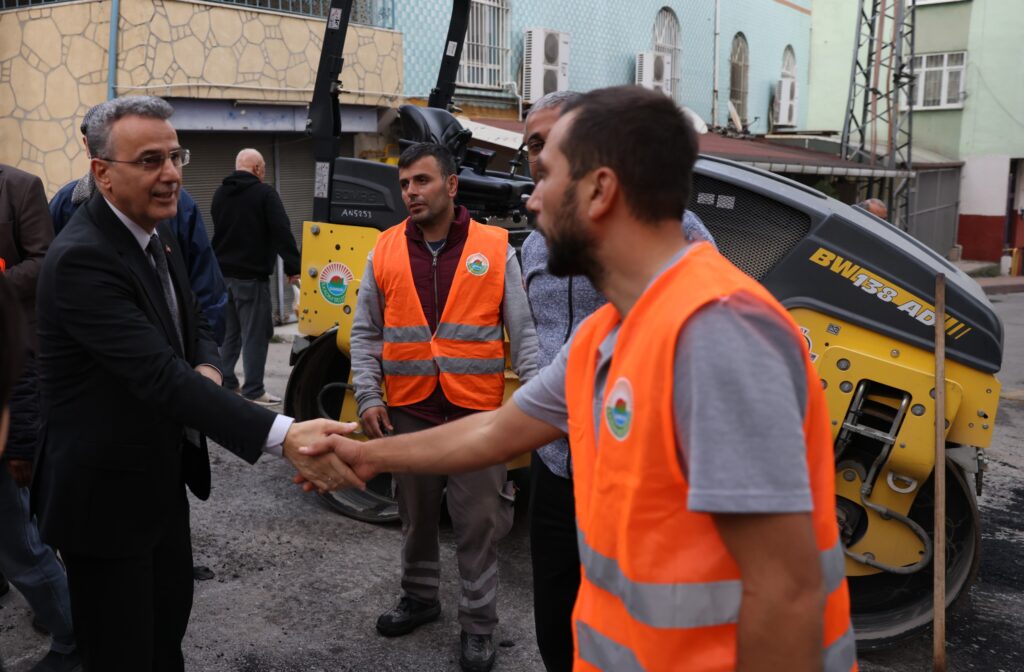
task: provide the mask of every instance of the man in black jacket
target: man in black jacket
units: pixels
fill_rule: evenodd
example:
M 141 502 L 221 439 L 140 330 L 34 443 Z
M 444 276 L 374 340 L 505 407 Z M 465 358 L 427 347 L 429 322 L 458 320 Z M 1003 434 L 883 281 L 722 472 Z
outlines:
M 16 381 L 10 408 L 10 432 L 4 455 L 0 460 L 0 570 L 22 594 L 33 610 L 33 624 L 51 634 L 51 648 L 44 659 L 31 669 L 39 672 L 76 669 L 79 665 L 71 616 L 67 578 L 52 549 L 41 541 L 36 523 L 29 511 L 29 487 L 41 427 L 40 404 L 36 371 L 35 307 L 36 287 L 44 256 L 53 238 L 53 229 L 42 183 L 37 176 L 0 163 L 0 266 L 5 268 L 5 280 L 25 319 L 27 346 L 24 351 L 24 371 Z M 0 575 L 0 594 L 6 592 L 7 580 Z M 0 321 L 14 320 L 14 315 L 5 311 Z M 0 451 L 6 447 L 0 440 Z
M 224 367 L 224 386 L 237 391 L 240 385 L 234 371 L 240 352 L 243 360 L 244 383 L 240 391 L 245 398 L 262 405 L 278 404 L 281 400 L 265 390 L 263 379 L 268 347 L 273 328 L 269 281 L 278 255 L 283 259 L 285 273 L 291 282 L 298 280 L 300 257 L 282 201 L 274 188 L 264 183 L 266 165 L 262 155 L 254 149 L 242 149 L 236 157 L 236 170 L 225 179 L 214 195 L 211 208 L 214 225 L 213 246 L 228 288 L 225 337 L 221 352 Z

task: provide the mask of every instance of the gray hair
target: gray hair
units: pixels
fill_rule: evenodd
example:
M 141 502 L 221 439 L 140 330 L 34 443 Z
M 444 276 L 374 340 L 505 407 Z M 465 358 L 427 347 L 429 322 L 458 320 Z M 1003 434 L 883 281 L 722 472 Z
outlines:
M 583 94 L 573 91 L 563 90 L 565 91 L 556 91 L 546 94 L 531 106 L 527 115 L 527 120 L 533 113 L 548 109 L 555 109 L 560 108 L 570 103 L 574 103 L 580 99 Z
M 161 98 L 149 96 L 128 96 L 118 98 L 99 104 L 91 111 L 86 130 L 86 139 L 93 156 L 98 158 L 111 156 L 113 149 L 110 138 L 111 128 L 115 122 L 126 116 L 137 116 L 162 120 L 167 120 L 172 116 L 174 111 L 171 105 Z

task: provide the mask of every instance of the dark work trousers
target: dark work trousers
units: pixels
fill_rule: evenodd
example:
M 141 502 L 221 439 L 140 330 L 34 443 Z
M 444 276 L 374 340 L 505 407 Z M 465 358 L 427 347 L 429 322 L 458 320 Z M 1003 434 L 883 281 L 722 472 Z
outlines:
M 442 497 L 447 486 L 446 500 L 456 540 L 458 569 L 461 582 L 459 621 L 463 631 L 472 634 L 491 635 L 497 623 L 497 596 L 498 578 L 497 543 L 511 528 L 513 516 L 513 501 L 502 496 L 507 474 L 503 464 L 473 472 L 448 476 L 396 474 L 397 497 L 403 529 L 403 563 L 401 583 L 403 594 L 429 603 L 437 599 L 440 580 L 438 529 Z M 429 428 L 433 424 L 395 409 L 388 409 L 396 433 L 407 433 Z
M 273 321 L 269 279 L 243 279 L 226 277 L 225 281 L 228 291 L 228 299 L 225 311 L 225 338 L 220 350 L 223 367 L 223 386 L 233 390 L 239 388 L 239 381 L 234 371 L 241 353 L 245 381 L 241 388 L 242 395 L 249 399 L 256 399 L 264 395 L 264 374 L 270 339 L 273 335 Z
M 533 580 L 534 611 L 536 635 L 542 659 L 548 672 L 569 672 L 573 666 L 573 641 L 571 617 L 581 579 L 580 561 L 578 548 L 573 485 L 572 480 L 555 475 L 534 452 L 531 465 L 530 506 L 530 537 Z
M 138 556 L 108 558 L 62 552 L 68 572 L 72 615 L 79 649 L 84 659 L 86 672 L 183 672 L 184 666 L 181 643 L 185 634 L 193 600 L 192 556 L 187 502 L 182 489 L 180 506 L 176 506 L 164 525 L 164 534 L 153 548 Z

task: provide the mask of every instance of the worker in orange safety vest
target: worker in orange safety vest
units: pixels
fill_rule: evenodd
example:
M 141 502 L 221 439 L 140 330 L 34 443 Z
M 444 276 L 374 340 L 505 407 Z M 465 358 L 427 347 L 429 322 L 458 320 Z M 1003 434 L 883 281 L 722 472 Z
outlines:
M 399 184 L 410 217 L 380 234 L 362 277 L 350 340 L 354 387 L 363 430 L 371 438 L 420 430 L 501 405 L 505 388 L 505 333 L 508 329 L 512 367 L 524 382 L 535 374 L 537 341 L 517 258 L 506 229 L 475 222 L 463 206 L 454 205 L 459 183 L 454 160 L 446 146 L 420 143 L 405 150 L 399 160 Z M 514 490 L 501 463 L 449 477 L 397 474 L 397 498 L 403 526 L 401 597 L 397 605 L 379 617 L 376 630 L 389 638 L 406 634 L 440 615 L 438 596 L 440 581 L 438 526 L 443 493 L 453 522 L 462 590 L 459 612 L 462 669 L 472 672 L 487 672 L 496 660 L 492 632 L 497 622 L 497 543 L 512 526 Z
M 825 399 L 799 330 L 775 298 L 706 243 L 688 244 L 678 224 L 688 199 L 698 142 L 691 126 L 672 99 L 636 86 L 594 90 L 564 109 L 535 165 L 536 186 L 529 204 L 547 241 L 552 274 L 585 274 L 610 301 L 581 324 L 557 358 L 499 409 L 423 432 L 363 444 L 332 436 L 307 449 L 313 453 L 332 450 L 364 481 L 380 471 L 456 472 L 500 462 L 564 435 L 570 436 L 582 580 L 573 615 L 576 670 L 767 670 L 847 672 L 857 668 L 842 547 L 835 518 L 833 450 Z

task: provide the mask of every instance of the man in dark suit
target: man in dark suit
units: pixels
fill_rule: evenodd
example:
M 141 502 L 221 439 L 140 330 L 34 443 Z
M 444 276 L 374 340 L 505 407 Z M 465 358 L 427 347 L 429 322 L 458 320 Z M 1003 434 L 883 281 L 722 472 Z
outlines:
M 40 370 L 46 425 L 32 493 L 44 540 L 59 548 L 67 565 L 76 635 L 88 671 L 184 670 L 181 646 L 192 603 L 192 559 L 185 483 L 201 498 L 209 494 L 209 462 L 203 441 L 187 440 L 195 428 L 252 464 L 265 452 L 283 455 L 322 489 L 331 489 L 345 469 L 339 462 L 309 462 L 296 449 L 327 432 L 349 432 L 354 426 L 323 420 L 294 423 L 221 388 L 217 349 L 191 289 L 176 238 L 161 222 L 175 215 L 186 152 L 168 120 L 174 110 L 163 100 L 150 97 L 129 97 L 106 102 L 90 124 L 91 168 L 98 190 L 77 212 L 47 253 L 39 283 Z

